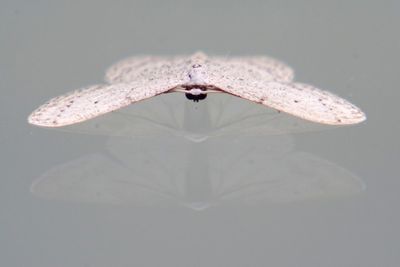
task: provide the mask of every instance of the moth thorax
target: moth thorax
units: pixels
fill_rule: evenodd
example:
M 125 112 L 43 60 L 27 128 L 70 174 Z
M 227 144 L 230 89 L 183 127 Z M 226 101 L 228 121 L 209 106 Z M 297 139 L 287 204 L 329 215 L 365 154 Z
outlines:
M 193 64 L 190 69 L 188 74 L 190 81 L 191 84 L 204 84 L 206 79 L 205 78 L 205 68 L 200 64 Z

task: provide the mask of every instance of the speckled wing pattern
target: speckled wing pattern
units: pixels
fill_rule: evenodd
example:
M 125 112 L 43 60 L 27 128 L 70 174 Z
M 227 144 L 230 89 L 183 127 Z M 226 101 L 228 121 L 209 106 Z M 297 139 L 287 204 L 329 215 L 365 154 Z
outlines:
M 126 59 L 116 63 L 109 68 L 106 73 L 105 78 L 106 81 L 111 84 L 118 83 L 135 83 L 139 81 L 148 82 L 150 83 L 155 80 L 164 81 L 168 82 L 168 80 L 179 80 L 183 84 L 189 81 L 187 74 L 188 70 L 188 64 L 189 58 L 182 56 L 171 57 L 155 56 L 140 56 Z
M 210 72 L 210 76 L 218 76 L 218 73 L 224 74 L 234 77 L 241 77 L 244 75 L 248 76 L 249 82 L 255 80 L 289 82 L 293 81 L 294 77 L 294 73 L 291 68 L 282 62 L 265 56 L 251 56 L 247 57 L 237 57 L 229 58 L 215 57 L 210 60 L 208 70 Z M 214 74 L 215 70 L 222 70 Z

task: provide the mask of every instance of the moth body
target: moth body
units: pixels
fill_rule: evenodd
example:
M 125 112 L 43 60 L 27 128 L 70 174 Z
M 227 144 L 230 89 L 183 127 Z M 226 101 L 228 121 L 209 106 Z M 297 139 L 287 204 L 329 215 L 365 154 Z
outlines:
M 366 116 L 360 109 L 344 99 L 333 94 L 310 85 L 294 82 L 293 70 L 285 64 L 277 60 L 265 56 L 235 57 L 209 57 L 203 53 L 199 52 L 189 56 L 140 56 L 126 59 L 110 67 L 106 74 L 106 84 L 89 86 L 52 99 L 33 112 L 28 119 L 31 124 L 48 127 L 58 127 L 78 123 L 121 108 L 131 104 L 163 93 L 178 92 L 185 93 L 186 98 L 195 102 L 205 99 L 208 93 L 227 93 L 311 121 L 326 124 L 337 125 L 356 124 L 365 120 Z

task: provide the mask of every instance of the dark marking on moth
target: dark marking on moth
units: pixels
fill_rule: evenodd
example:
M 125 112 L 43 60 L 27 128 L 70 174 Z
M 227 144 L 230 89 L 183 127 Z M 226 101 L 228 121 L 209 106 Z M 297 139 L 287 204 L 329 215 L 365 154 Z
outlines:
M 186 93 L 185 95 L 187 99 L 192 100 L 195 102 L 197 102 L 201 100 L 204 100 L 207 96 L 207 94 L 193 95 L 189 93 Z

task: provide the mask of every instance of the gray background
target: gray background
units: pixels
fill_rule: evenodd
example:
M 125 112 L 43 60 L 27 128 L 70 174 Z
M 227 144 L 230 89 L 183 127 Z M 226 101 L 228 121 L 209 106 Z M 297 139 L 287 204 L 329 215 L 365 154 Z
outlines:
M 400 5 L 395 1 L 205 1 L 0 1 L 0 266 L 13 266 L 399 266 L 399 132 L 399 91 Z M 146 128 L 139 138 L 135 132 L 121 137 L 112 137 L 120 128 L 109 127 L 106 134 L 79 134 L 79 129 L 66 132 L 32 127 L 25 122 L 31 111 L 49 98 L 86 85 L 101 82 L 105 68 L 119 59 L 136 54 L 186 54 L 198 51 L 229 56 L 255 54 L 271 55 L 288 63 L 296 70 L 296 79 L 330 90 L 354 102 L 366 112 L 368 120 L 360 125 L 299 133 L 289 129 L 286 134 L 275 136 L 257 129 L 256 136 L 222 137 L 199 143 L 188 141 L 179 129 L 171 128 L 176 132 L 155 131 L 151 125 L 127 124 L 132 129 Z M 178 94 L 174 94 L 173 101 L 191 104 Z M 157 112 L 158 100 L 146 102 Z M 112 122 L 119 116 L 116 112 L 106 118 Z M 133 118 L 143 107 L 139 105 L 132 113 Z

